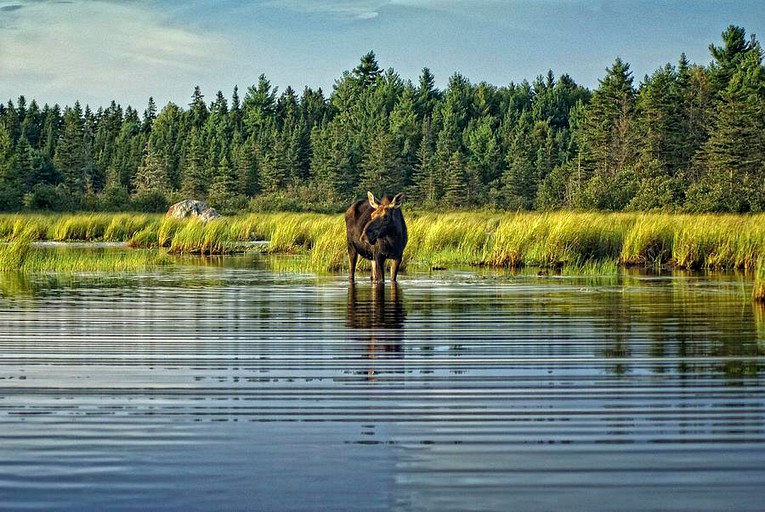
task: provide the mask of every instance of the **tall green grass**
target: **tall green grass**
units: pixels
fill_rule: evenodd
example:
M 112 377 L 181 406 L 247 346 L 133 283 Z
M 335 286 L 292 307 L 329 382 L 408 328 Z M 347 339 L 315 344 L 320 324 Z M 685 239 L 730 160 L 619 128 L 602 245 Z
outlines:
M 35 239 L 35 233 L 31 230 L 23 230 L 15 234 L 12 241 L 5 247 L 0 250 L 0 271 L 4 272 L 21 270 L 32 251 L 32 244 Z
M 755 301 L 765 303 L 765 254 L 758 259 L 758 261 L 755 272 L 755 281 L 753 291 L 753 298 Z
M 679 215 L 655 213 L 598 213 L 576 212 L 522 213 L 455 212 L 451 213 L 405 213 L 410 233 L 403 264 L 429 268 L 453 265 L 475 265 L 512 268 L 527 266 L 611 271 L 616 266 L 671 267 L 685 269 L 742 269 L 754 271 L 759 259 L 765 255 L 765 215 Z M 267 253 L 307 254 L 306 264 L 316 271 L 348 271 L 343 215 L 304 213 L 263 213 L 220 218 L 207 223 L 192 219 L 176 220 L 157 215 L 134 214 L 38 215 L 0 215 L 0 240 L 60 240 L 128 241 L 130 247 L 167 248 L 171 253 L 194 254 L 225 254 L 242 250 L 253 240 L 268 240 Z M 24 251 L 23 245 L 3 248 L 4 258 L 18 258 Z
M 133 271 L 160 266 L 169 263 L 168 255 L 155 251 L 134 251 L 112 250 L 91 251 L 85 250 L 66 250 L 47 248 L 37 248 L 32 245 L 35 240 L 33 231 L 26 231 L 19 234 L 0 251 L 0 271 L 5 272 L 19 271 L 24 272 L 38 272 L 42 271 L 63 272 L 84 272 L 101 271 L 112 272 Z
M 29 234 L 36 241 L 48 240 L 59 241 L 97 241 L 124 242 L 162 217 L 158 215 L 142 214 L 67 214 L 63 215 L 47 214 L 0 214 L 0 241 L 11 241 L 23 232 Z

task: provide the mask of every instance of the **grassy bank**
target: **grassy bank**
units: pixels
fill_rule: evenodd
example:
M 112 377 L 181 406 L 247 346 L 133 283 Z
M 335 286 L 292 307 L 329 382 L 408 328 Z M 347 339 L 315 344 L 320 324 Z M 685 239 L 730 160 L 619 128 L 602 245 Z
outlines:
M 439 214 L 406 212 L 410 240 L 405 253 L 405 264 L 429 268 L 453 265 L 474 265 L 516 268 L 526 266 L 611 272 L 618 266 L 672 267 L 686 269 L 742 269 L 754 271 L 761 256 L 765 254 L 765 215 L 684 215 L 633 213 L 585 213 L 581 212 L 515 213 L 462 212 Z M 157 215 L 105 214 L 57 216 L 47 215 L 0 215 L 0 240 L 13 243 L 24 235 L 28 240 L 89 241 L 126 241 L 131 247 L 166 248 L 172 253 L 224 254 L 241 250 L 251 241 L 268 240 L 267 252 L 304 254 L 301 265 L 316 272 L 347 270 L 344 223 L 341 215 L 298 213 L 267 213 L 227 217 L 208 223 L 191 220 L 177 221 Z M 3 251 L 11 262 L 16 257 L 10 245 Z
M 102 241 L 125 242 L 149 226 L 154 225 L 161 219 L 162 215 L 142 214 L 109 214 L 101 213 L 97 214 L 8 214 L 0 215 L 0 241 L 12 241 L 24 234 L 35 241 Z
M 129 251 L 109 249 L 72 251 L 53 248 L 37 248 L 33 246 L 34 241 L 39 241 L 35 233 L 31 230 L 17 233 L 7 245 L 0 250 L 0 272 L 14 271 L 31 272 L 49 271 L 54 272 L 82 272 L 101 271 L 112 272 L 133 271 L 155 267 L 169 263 L 169 259 L 164 252 L 152 251 Z

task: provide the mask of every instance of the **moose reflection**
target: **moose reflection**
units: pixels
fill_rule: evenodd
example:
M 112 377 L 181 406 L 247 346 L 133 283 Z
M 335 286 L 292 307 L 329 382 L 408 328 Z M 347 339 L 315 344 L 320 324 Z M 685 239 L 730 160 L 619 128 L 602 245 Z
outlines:
M 348 286 L 346 326 L 356 330 L 353 337 L 366 345 L 366 355 L 368 359 L 376 359 L 382 357 L 397 357 L 402 353 L 404 329 L 404 323 L 406 315 L 401 288 L 395 284 L 390 288 L 382 286 L 358 287 L 352 283 Z M 366 373 L 368 378 L 373 379 L 379 373 L 374 367 L 370 367 Z
M 389 289 L 383 286 L 359 287 L 353 283 L 348 286 L 347 301 L 347 309 L 346 326 L 358 329 L 370 329 L 391 332 L 402 329 L 406 315 L 403 303 L 403 293 L 399 285 L 394 285 Z

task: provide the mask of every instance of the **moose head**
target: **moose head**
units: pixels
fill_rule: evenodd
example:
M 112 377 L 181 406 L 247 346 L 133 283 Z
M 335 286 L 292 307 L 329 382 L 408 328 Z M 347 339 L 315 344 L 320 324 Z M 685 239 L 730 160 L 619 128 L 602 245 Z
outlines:
M 368 192 L 368 200 L 372 209 L 370 220 L 364 227 L 362 234 L 361 239 L 373 245 L 377 240 L 385 235 L 394 224 L 394 212 L 400 209 L 404 201 L 404 194 L 400 193 L 391 198 L 386 196 L 379 200 L 370 192 Z

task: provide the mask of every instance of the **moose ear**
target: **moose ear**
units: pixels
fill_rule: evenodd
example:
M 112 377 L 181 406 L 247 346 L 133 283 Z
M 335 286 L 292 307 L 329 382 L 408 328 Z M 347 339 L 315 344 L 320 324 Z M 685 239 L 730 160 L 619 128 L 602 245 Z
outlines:
M 367 192 L 369 203 L 371 207 L 377 209 L 379 206 L 378 202 L 374 196 L 370 191 Z
M 404 193 L 400 193 L 395 196 L 394 197 L 391 202 L 391 206 L 395 208 L 399 208 L 403 205 L 404 199 Z

